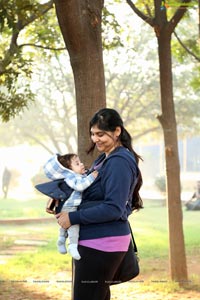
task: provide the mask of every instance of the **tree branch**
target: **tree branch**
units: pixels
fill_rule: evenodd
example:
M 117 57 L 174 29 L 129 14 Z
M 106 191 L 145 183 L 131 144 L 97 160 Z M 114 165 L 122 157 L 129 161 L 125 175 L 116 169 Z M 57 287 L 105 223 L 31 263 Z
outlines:
M 37 14 L 33 14 L 28 18 L 26 22 L 21 22 L 21 19 L 17 24 L 18 30 L 20 31 L 33 22 L 42 15 L 46 14 L 49 10 L 53 8 L 53 4 L 54 2 L 55 1 L 51 0 L 49 2 L 39 5 L 38 6 L 38 11 L 41 13 Z
M 187 9 L 191 0 L 183 0 L 182 3 L 183 4 L 179 6 L 176 11 L 174 15 L 169 22 L 169 24 L 168 28 L 169 28 L 171 33 L 172 33 L 179 22 L 187 11 Z
M 58 48 L 53 48 L 46 46 L 39 45 L 31 43 L 28 43 L 24 44 L 18 45 L 19 48 L 26 47 L 24 46 L 29 46 L 39 48 L 50 50 L 57 51 L 66 50 L 66 47 Z
M 3 59 L 0 59 L 0 75 L 4 74 L 5 72 L 6 67 L 10 64 L 15 53 L 17 53 L 18 49 L 17 41 L 20 31 L 33 22 L 42 15 L 43 15 L 53 7 L 53 0 L 50 0 L 49 2 L 42 4 L 38 6 L 39 14 L 35 13 L 37 14 L 33 13 L 26 21 L 27 22 L 21 22 L 23 21 L 19 19 L 16 25 L 17 26 L 13 28 L 12 33 L 12 37 L 11 37 L 9 49 L 6 51 Z
M 147 16 L 140 11 L 131 0 L 126 0 L 126 1 L 128 4 L 137 15 L 147 23 L 151 26 L 153 27 L 154 25 L 153 19 Z
M 17 39 L 20 32 L 22 30 L 27 26 L 33 22 L 42 15 L 43 15 L 49 11 L 53 6 L 53 0 L 50 0 L 50 1 L 44 4 L 39 5 L 38 8 L 38 9 L 40 13 L 38 14 L 33 13 L 25 22 L 21 22 L 23 21 L 20 19 L 18 21 L 16 25 L 16 28 L 13 28 L 13 34 L 11 39 L 10 50 L 12 47 L 12 45 L 17 45 Z
M 185 50 L 188 54 L 195 58 L 199 63 L 200 61 L 200 57 L 196 56 L 192 51 L 188 49 L 180 39 L 175 31 L 174 30 L 174 34 L 180 44 Z
M 33 135 L 27 132 L 24 132 L 23 134 L 24 136 L 29 138 L 31 139 L 41 146 L 51 154 L 54 154 L 54 152 L 46 146 L 46 143 L 44 143 L 41 141 L 42 140 Z
M 155 126 L 153 127 L 152 127 L 149 129 L 144 130 L 143 132 L 134 136 L 133 135 L 133 140 L 135 140 L 145 136 L 146 135 L 153 132 L 157 132 L 160 128 L 160 126 Z

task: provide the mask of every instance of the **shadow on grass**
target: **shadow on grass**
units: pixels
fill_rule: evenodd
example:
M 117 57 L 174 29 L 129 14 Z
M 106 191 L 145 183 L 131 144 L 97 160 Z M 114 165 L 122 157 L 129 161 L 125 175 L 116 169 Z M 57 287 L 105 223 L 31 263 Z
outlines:
M 6 280 L 0 279 L 0 299 L 7 300 L 5 299 L 14 300 L 71 300 L 71 281 L 57 281 L 50 280 L 45 282 L 41 280 L 36 280 L 28 281 Z M 193 285 L 189 285 L 188 288 L 174 288 L 173 284 L 168 284 L 168 289 L 166 283 L 164 284 L 152 283 L 151 279 L 143 282 L 139 280 L 134 281 L 112 286 L 112 300 L 120 300 L 125 299 L 130 300 L 134 299 L 153 300 L 173 300 L 177 299 L 186 300 L 190 299 L 197 300 L 199 299 L 199 287 L 195 284 L 195 280 L 193 281 Z
M 18 300 L 22 299 L 31 300 L 40 300 L 59 299 L 57 298 L 52 298 L 52 295 L 48 295 L 45 293 L 40 291 L 39 287 L 37 292 L 37 290 L 30 289 L 26 287 L 24 283 L 4 281 L 1 281 L 0 284 L 0 299 L 7 299 L 11 300 L 13 299 Z

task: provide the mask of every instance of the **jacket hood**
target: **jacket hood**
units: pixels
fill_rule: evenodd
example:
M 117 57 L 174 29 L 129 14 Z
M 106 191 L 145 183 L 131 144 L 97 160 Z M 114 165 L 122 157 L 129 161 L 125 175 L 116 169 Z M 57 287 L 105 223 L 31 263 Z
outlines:
M 73 171 L 69 169 L 62 166 L 58 160 L 58 154 L 56 154 L 48 160 L 45 164 L 43 168 L 44 168 L 44 172 L 47 177 L 52 180 L 61 179 L 66 178 L 69 174 L 70 173 L 74 173 Z

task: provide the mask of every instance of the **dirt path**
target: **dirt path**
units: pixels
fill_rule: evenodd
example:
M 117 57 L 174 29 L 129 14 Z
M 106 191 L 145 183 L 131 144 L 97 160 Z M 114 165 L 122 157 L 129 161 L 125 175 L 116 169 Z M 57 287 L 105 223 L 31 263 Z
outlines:
M 64 281 L 61 279 L 56 281 L 43 282 L 39 281 L 32 282 L 0 282 L 0 299 L 3 300 L 61 300 L 71 300 L 71 282 Z M 130 282 L 114 286 L 111 288 L 112 292 L 112 296 L 111 300 L 176 300 L 189 300 L 187 299 L 196 300 L 200 300 L 200 293 L 195 291 L 182 291 L 168 294 L 167 292 L 163 292 L 141 291 L 139 286 Z M 58 274 L 58 279 L 60 275 L 62 274 Z
M 30 224 L 34 223 L 38 224 L 39 223 L 43 223 L 52 222 L 53 217 L 46 217 L 42 218 L 19 218 L 13 219 L 15 218 L 9 219 L 1 219 L 0 221 L 0 225 L 17 225 Z

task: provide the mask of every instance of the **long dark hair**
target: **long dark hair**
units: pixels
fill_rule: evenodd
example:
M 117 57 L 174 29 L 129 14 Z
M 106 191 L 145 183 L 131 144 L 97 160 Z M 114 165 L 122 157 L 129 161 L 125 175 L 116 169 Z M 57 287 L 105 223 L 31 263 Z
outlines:
M 131 136 L 125 128 L 123 124 L 123 122 L 119 114 L 116 110 L 108 108 L 104 108 L 96 112 L 90 121 L 89 125 L 89 129 L 90 131 L 92 127 L 96 125 L 100 130 L 113 132 L 116 130 L 116 126 L 121 128 L 121 133 L 119 137 L 119 139 L 122 145 L 130 151 L 134 156 L 136 160 L 137 166 L 139 163 L 140 158 L 142 160 L 141 156 L 137 154 L 134 150 L 132 146 L 132 140 Z M 140 196 L 139 191 L 142 185 L 142 177 L 140 169 L 138 167 L 138 178 L 137 183 L 133 192 L 132 203 L 132 210 L 139 210 L 137 209 L 143 208 L 143 202 Z M 88 154 L 93 152 L 95 148 L 95 144 L 91 139 L 91 144 L 87 152 Z

